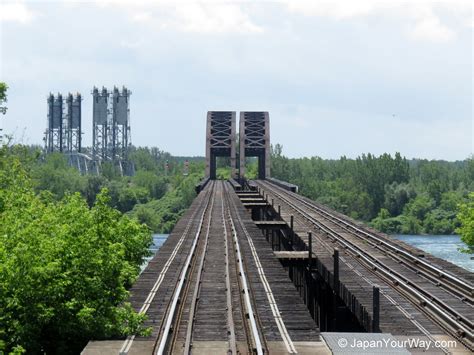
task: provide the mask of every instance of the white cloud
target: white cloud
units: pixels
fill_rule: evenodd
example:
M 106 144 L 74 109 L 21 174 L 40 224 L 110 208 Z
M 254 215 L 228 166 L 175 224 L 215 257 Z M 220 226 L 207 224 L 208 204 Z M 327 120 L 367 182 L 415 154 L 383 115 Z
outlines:
M 410 30 L 408 32 L 409 37 L 416 40 L 443 41 L 448 41 L 454 39 L 459 28 L 464 26 L 463 25 L 467 16 L 472 27 L 472 5 L 471 1 L 465 0 L 413 0 L 409 1 L 403 0 L 330 0 L 291 0 L 287 2 L 287 7 L 291 12 L 310 16 L 323 17 L 339 21 L 344 20 L 367 16 L 384 15 L 389 15 L 404 19 L 409 23 Z M 455 13 L 462 19 L 459 23 L 454 25 L 457 29 L 448 27 L 436 14 L 435 9 L 442 10 L 443 14 L 450 13 Z
M 316 0 L 312 1 L 304 0 L 290 0 L 287 4 L 289 10 L 293 12 L 303 14 L 309 16 L 315 16 L 326 17 L 338 20 L 360 16 L 365 16 L 373 13 L 380 8 L 383 8 L 387 3 L 383 1 L 365 0 L 352 1 L 342 0 L 335 0 L 331 1 L 325 0 Z
M 151 12 L 143 11 L 142 11 L 132 15 L 131 20 L 134 22 L 149 22 L 152 20 L 152 16 Z
M 469 12 L 472 8 L 472 2 L 469 0 L 356 0 L 286 0 L 285 3 L 290 11 L 310 16 L 322 16 L 337 19 L 353 18 L 354 17 L 371 15 L 389 9 L 400 9 L 409 14 L 413 8 L 422 9 L 428 9 L 431 11 L 435 7 L 444 7 L 450 9 L 458 9 Z
M 24 3 L 18 2 L 12 2 L 10 3 L 4 3 L 0 4 L 0 22 L 18 22 L 24 24 L 29 22 L 34 18 L 34 14 Z
M 157 29 L 173 29 L 179 31 L 206 34 L 228 34 L 232 33 L 243 34 L 254 34 L 263 32 L 263 28 L 252 21 L 246 8 L 246 1 L 217 1 L 203 0 L 199 1 L 161 0 L 152 1 L 146 0 L 133 1 L 121 0 L 97 0 L 93 2 L 101 7 L 111 6 L 121 8 L 130 14 L 130 18 L 131 22 L 146 23 Z
M 421 20 L 417 23 L 413 29 L 410 34 L 414 39 L 423 40 L 438 41 L 442 42 L 452 40 L 457 34 L 451 29 L 441 23 L 437 17 L 432 17 Z
M 264 32 L 262 28 L 252 22 L 248 15 L 243 11 L 241 7 L 235 4 L 223 3 L 212 4 L 196 3 L 188 3 L 186 4 L 178 4 L 175 9 L 176 18 L 171 21 L 171 25 L 176 28 L 186 32 L 209 33 L 215 33 L 219 34 L 226 33 L 259 33 Z

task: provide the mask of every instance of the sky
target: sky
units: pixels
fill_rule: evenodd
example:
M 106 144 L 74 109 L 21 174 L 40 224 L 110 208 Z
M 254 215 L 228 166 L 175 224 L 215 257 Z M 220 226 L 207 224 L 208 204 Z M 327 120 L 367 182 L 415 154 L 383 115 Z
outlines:
M 0 80 L 9 84 L 8 111 L 0 120 L 5 133 L 13 134 L 16 141 L 31 144 L 41 144 L 47 121 L 46 99 L 49 92 L 79 92 L 83 95 L 82 120 L 84 143 L 90 146 L 92 139 L 92 87 L 127 86 L 132 92 L 130 106 L 132 143 L 137 146 L 156 146 L 175 155 L 204 156 L 206 114 L 208 110 L 251 111 L 266 111 L 270 112 L 271 142 L 283 144 L 283 153 L 289 157 L 318 156 L 325 158 L 355 157 L 363 153 L 383 154 L 399 152 L 408 158 L 462 160 L 473 154 L 473 1 L 455 0 L 426 1 L 347 0 L 229 1 L 176 1 L 165 0 L 143 1 L 22 1 L 0 0 Z

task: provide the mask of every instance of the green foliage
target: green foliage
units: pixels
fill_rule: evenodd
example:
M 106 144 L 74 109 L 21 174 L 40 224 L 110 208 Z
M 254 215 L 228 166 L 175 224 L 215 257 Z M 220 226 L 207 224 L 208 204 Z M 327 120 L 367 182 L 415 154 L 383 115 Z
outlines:
M 228 168 L 221 167 L 216 169 L 216 175 L 217 179 L 225 180 L 230 179 L 231 175 L 231 170 L 232 169 Z
M 129 156 L 130 160 L 133 161 L 137 170 L 138 171 L 142 170 L 164 175 L 166 163 L 168 162 L 169 169 L 168 173 L 171 175 L 177 174 L 179 169 L 179 164 L 173 160 L 170 154 L 159 149 L 155 147 L 150 148 L 146 147 L 132 147 Z
M 140 203 L 144 203 L 149 201 L 149 197 L 148 190 L 145 188 L 136 186 L 128 183 L 126 178 L 120 180 L 114 181 L 109 181 L 106 185 L 110 191 L 111 200 L 110 201 L 110 205 L 122 212 L 126 212 L 131 210 L 136 204 Z
M 2 102 L 7 102 L 7 93 L 8 87 L 6 83 L 2 82 L 0 82 L 0 104 L 4 103 Z
M 32 171 L 32 175 L 35 185 L 36 191 L 49 191 L 54 195 L 56 199 L 60 199 L 68 193 L 71 193 L 81 191 L 85 191 L 87 180 L 80 174 L 78 170 L 68 165 L 67 159 L 63 154 L 57 153 L 53 153 L 47 155 L 43 160 L 36 163 Z
M 470 253 L 474 253 L 474 192 L 470 193 L 467 201 L 459 205 L 459 213 L 457 216 L 461 224 L 457 229 L 456 232 L 460 234 L 463 242 L 466 243 L 467 247 L 464 251 Z
M 89 206 L 91 206 L 95 203 L 96 197 L 99 193 L 108 183 L 107 179 L 103 176 L 91 175 L 87 175 L 85 178 L 84 189 L 83 194 L 86 199 Z
M 436 206 L 434 200 L 430 198 L 430 196 L 426 194 L 421 194 L 423 195 L 419 195 L 409 203 L 406 205 L 404 210 L 406 215 L 412 216 L 420 220 L 424 220 L 424 219 L 428 212 L 432 210 Z
M 90 207 L 94 204 L 97 194 L 104 188 L 108 189 L 110 196 L 110 206 L 124 213 L 130 211 L 137 205 L 161 199 L 167 191 L 175 189 L 179 182 L 175 177 L 182 177 L 185 159 L 190 159 L 189 174 L 202 175 L 204 170 L 202 159 L 192 158 L 173 158 L 167 153 L 161 151 L 157 148 L 132 148 L 131 159 L 137 170 L 133 177 L 122 177 L 118 169 L 111 163 L 103 163 L 101 167 L 103 173 L 99 176 L 91 175 L 81 175 L 76 169 L 69 166 L 65 156 L 58 153 L 49 154 L 39 159 L 37 154 L 25 147 L 24 153 L 26 165 L 31 171 L 36 192 L 50 191 L 56 200 L 61 200 L 67 193 L 79 192 L 85 197 Z M 165 174 L 165 165 L 167 161 L 171 168 Z M 143 213 L 141 220 L 145 220 Z M 151 220 L 147 216 L 146 220 Z
M 36 149 L 23 146 L 4 146 L 0 151 L 0 352 L 21 353 L 78 353 L 90 338 L 98 339 L 147 332 L 141 326 L 144 317 L 135 313 L 125 301 L 128 296 L 127 290 L 137 276 L 143 259 L 147 255 L 151 239 L 149 228 L 137 221 L 142 221 L 157 231 L 170 231 L 183 212 L 195 197 L 194 186 L 201 177 L 205 166 L 200 158 L 174 158 L 156 148 L 132 148 L 131 158 L 137 170 L 134 177 L 123 177 L 112 164 L 103 163 L 101 176 L 83 176 L 75 169 L 70 167 L 62 154 L 50 154 L 44 157 Z M 182 176 L 185 159 L 190 159 L 189 176 Z M 125 216 L 120 212 L 129 212 L 130 216 Z M 170 168 L 165 171 L 166 162 Z
M 120 179 L 121 176 L 119 168 L 112 163 L 110 162 L 103 162 L 101 165 L 101 176 L 105 177 L 106 179 L 110 181 L 118 179 Z
M 443 210 L 444 209 L 437 208 L 428 212 L 423 221 L 424 229 L 429 231 L 434 234 L 451 234 L 455 229 L 457 222 L 456 217 L 456 213 Z
M 139 170 L 132 179 L 132 182 L 137 186 L 146 189 L 150 198 L 155 199 L 160 199 L 166 193 L 168 183 L 166 178 L 162 176 L 157 175 L 152 172 L 143 170 Z
M 302 194 L 329 206 L 354 218 L 369 222 L 376 228 L 387 233 L 410 233 L 451 234 L 460 223 L 456 218 L 457 205 L 465 199 L 468 192 L 474 190 L 474 163 L 472 158 L 459 162 L 416 160 L 408 161 L 397 152 L 393 157 L 388 153 L 377 157 L 369 154 L 353 159 L 342 157 L 338 160 L 324 160 L 318 157 L 290 159 L 282 155 L 283 147 L 278 144 L 272 147 L 272 176 L 298 185 Z
M 392 215 L 397 215 L 401 214 L 404 208 L 408 201 L 416 197 L 416 193 L 413 187 L 406 183 L 399 184 L 394 182 L 385 186 L 385 198 L 384 205 L 390 213 Z
M 89 339 L 119 336 L 140 332 L 143 318 L 134 312 L 129 305 L 123 303 L 128 297 L 127 289 L 137 276 L 143 259 L 148 253 L 151 237 L 147 228 L 110 207 L 110 199 L 106 189 L 99 193 L 92 209 L 79 193 L 67 194 L 61 199 L 57 194 L 68 189 L 58 188 L 55 193 L 43 191 L 38 194 L 34 189 L 35 182 L 29 178 L 29 172 L 22 162 L 23 147 L 10 148 L 4 147 L 0 152 L 0 351 L 20 353 L 24 350 L 28 353 L 78 353 Z
M 169 233 L 181 216 L 185 210 L 191 203 L 195 196 L 195 186 L 202 178 L 201 174 L 191 174 L 185 178 L 176 176 L 174 182 L 175 188 L 170 190 L 160 200 L 153 200 L 145 204 L 137 204 L 129 214 L 140 222 L 145 224 L 154 231 L 158 233 Z

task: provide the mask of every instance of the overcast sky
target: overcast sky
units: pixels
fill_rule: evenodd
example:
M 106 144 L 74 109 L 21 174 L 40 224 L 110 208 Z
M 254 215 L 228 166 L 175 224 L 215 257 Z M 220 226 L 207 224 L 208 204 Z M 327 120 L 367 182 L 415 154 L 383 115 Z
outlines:
M 455 160 L 467 158 L 473 151 L 473 10 L 471 1 L 451 0 L 433 2 L 420 0 L 403 1 L 363 0 L 337 1 L 167 1 L 0 1 L 0 79 L 10 85 L 7 115 L 0 118 L 5 131 L 26 143 L 41 143 L 46 125 L 46 97 L 49 92 L 79 92 L 83 94 L 83 127 L 85 144 L 90 146 L 92 138 L 92 100 L 90 92 L 93 86 L 125 85 L 132 91 L 131 104 L 132 143 L 141 146 L 157 146 L 176 155 L 204 155 L 206 111 L 211 110 L 264 110 L 270 112 L 272 143 L 282 143 L 286 155 L 293 157 L 318 155 L 324 158 L 354 157 L 363 153 L 399 152 L 408 157 Z

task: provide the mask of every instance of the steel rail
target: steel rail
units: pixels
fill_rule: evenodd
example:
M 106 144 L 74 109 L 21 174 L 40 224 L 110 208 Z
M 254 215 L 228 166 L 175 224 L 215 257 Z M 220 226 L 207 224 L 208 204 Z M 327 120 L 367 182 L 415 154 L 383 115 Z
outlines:
M 240 272 L 238 260 L 236 253 L 234 240 L 228 239 L 230 245 L 229 250 L 231 249 L 234 255 L 235 264 L 234 265 L 234 270 L 238 289 L 239 301 L 239 308 L 242 321 L 243 329 L 244 330 L 247 344 L 248 354 L 254 353 L 255 345 L 253 341 L 253 337 L 251 331 L 248 315 L 246 308 L 245 298 L 243 296 L 243 286 L 241 278 L 239 275 Z M 259 320 L 258 313 L 256 313 L 255 316 L 257 324 L 261 325 Z M 249 290 L 250 294 L 253 294 L 252 286 L 253 285 L 249 284 Z M 228 219 L 230 225 L 230 219 L 231 219 L 228 207 L 226 213 L 229 216 Z M 265 345 L 264 347 L 266 348 L 265 338 L 263 336 L 262 340 Z M 233 233 L 232 226 L 230 226 L 230 232 Z M 244 269 L 247 271 L 247 268 Z
M 205 216 L 209 206 L 209 200 L 208 203 L 203 211 L 199 224 L 198 229 L 194 237 L 192 246 L 185 263 L 180 274 L 178 281 L 178 283 L 172 298 L 169 311 L 165 318 L 165 324 L 163 332 L 161 339 L 158 339 L 158 348 L 155 354 L 162 355 L 164 352 L 167 344 L 170 331 L 173 321 L 175 314 L 177 304 L 181 294 L 181 291 L 186 280 L 186 275 L 191 264 L 195 249 L 200 236 Z M 213 206 L 214 200 L 210 198 L 211 202 L 211 211 Z M 212 198 L 212 190 L 210 195 Z
M 418 321 L 414 319 L 412 315 L 397 302 L 381 288 L 380 293 L 395 307 L 400 310 L 401 313 L 417 328 L 429 339 L 434 343 L 436 340 Z M 342 262 L 351 270 L 364 280 L 371 286 L 377 286 L 377 284 L 373 282 L 365 276 L 350 263 L 344 256 L 340 255 L 339 257 Z M 335 247 L 329 246 L 324 240 L 320 240 L 321 245 L 328 253 L 332 254 Z M 440 347 L 440 350 L 447 354 L 449 353 L 448 349 Z M 313 234 L 312 238 L 315 236 Z
M 142 306 L 139 311 L 139 314 L 146 314 L 149 308 L 155 297 L 157 292 L 163 281 L 170 267 L 188 234 L 193 221 L 197 214 L 200 209 L 196 209 L 193 213 L 186 226 L 185 230 L 182 234 L 178 242 L 166 262 L 159 274 L 152 288 L 144 301 Z M 128 353 L 133 343 L 136 336 L 134 335 L 128 337 L 124 342 L 119 352 L 120 355 L 124 355 Z M 209 204 L 211 195 L 210 188 L 206 196 L 200 206 L 204 206 L 204 210 L 205 212 Z
M 258 355 L 263 355 L 264 351 L 258 330 L 253 309 L 252 304 L 250 298 L 250 293 L 249 289 L 246 275 L 245 271 L 243 267 L 243 262 L 241 253 L 237 234 L 233 220 L 229 210 L 229 218 L 231 225 L 235 248 L 239 270 L 239 275 L 245 300 L 246 311 L 250 325 L 252 333 L 253 340 L 255 344 L 255 350 Z
M 265 290 L 266 295 L 275 321 L 279 330 L 282 339 L 287 349 L 288 353 L 298 353 L 291 338 L 287 330 L 284 322 L 282 318 L 276 301 L 275 301 L 271 287 L 266 277 L 265 272 L 261 264 L 260 259 L 257 253 L 256 249 L 250 236 L 246 228 L 241 219 L 236 206 L 234 202 L 232 201 L 233 208 L 237 217 L 237 220 L 246 237 L 250 247 L 253 258 L 255 262 L 260 279 Z M 233 226 L 233 227 L 235 231 L 235 226 Z
M 207 229 L 204 241 L 204 249 L 199 262 L 198 271 L 196 278 L 196 286 L 193 294 L 189 312 L 189 316 L 187 326 L 186 337 L 184 347 L 184 354 L 190 354 L 191 346 L 192 335 L 194 324 L 197 305 L 201 289 L 202 272 L 204 267 L 205 259 L 207 253 L 208 247 L 208 243 L 210 231 L 210 227 L 212 219 L 212 214 L 214 206 L 214 198 L 212 204 L 209 214 L 210 214 L 207 225 Z
M 414 319 L 412 315 L 397 302 L 385 291 L 381 288 L 379 292 L 395 307 L 400 310 L 401 313 L 417 328 L 434 343 L 436 340 L 418 321 Z M 365 276 L 350 263 L 344 256 L 340 255 L 339 257 L 342 262 L 351 270 L 364 280 L 371 286 L 377 286 L 377 283 L 372 282 L 370 279 Z M 321 246 L 329 253 L 332 254 L 334 250 L 334 247 L 330 246 L 325 241 L 321 240 L 320 241 Z M 447 354 L 450 352 L 446 349 L 441 347 L 440 350 Z
M 330 213 L 319 206 L 306 200 L 306 199 L 295 194 L 293 197 L 304 204 L 313 209 L 325 218 L 331 221 L 347 231 L 353 230 L 357 233 L 356 236 L 362 239 L 367 240 L 373 245 L 380 250 L 385 252 L 388 250 L 381 248 L 382 245 L 394 252 L 397 256 L 401 256 L 412 263 L 403 263 L 416 271 L 421 271 L 418 269 L 423 268 L 422 274 L 437 284 L 439 284 L 449 291 L 454 293 L 470 304 L 474 304 L 474 286 L 464 280 L 453 275 L 429 263 L 405 250 L 394 245 L 389 242 L 356 226 L 352 223 Z M 415 268 L 411 265 L 416 264 Z M 360 237 L 361 233 L 364 237 Z M 282 187 L 276 186 L 280 189 Z
M 228 239 L 228 235 L 225 214 L 225 209 L 224 207 L 225 203 L 223 195 L 221 195 L 221 201 L 222 205 L 221 214 L 223 225 L 224 235 L 225 251 L 224 249 L 225 257 L 225 267 L 226 289 L 227 318 L 227 322 L 228 332 L 229 336 L 230 354 L 235 355 L 237 354 L 237 349 L 235 331 L 235 325 L 233 317 L 232 294 L 230 279 L 229 256 Z
M 299 206 L 293 203 L 271 188 L 268 188 L 271 190 L 308 220 L 317 226 L 327 234 L 332 236 L 335 240 L 344 246 L 346 250 L 350 250 L 357 258 L 358 261 L 369 266 L 368 269 L 377 274 L 390 284 L 394 285 L 396 289 L 411 301 L 416 306 L 421 309 L 440 326 L 457 339 L 461 341 L 470 349 L 474 349 L 473 323 L 464 316 L 460 314 L 444 302 L 433 296 L 407 278 L 392 270 L 353 243 L 346 240 L 334 230 L 317 220 Z M 286 196 L 293 196 L 285 192 Z M 299 202 L 298 198 L 294 198 Z
M 352 223 L 343 219 L 333 215 L 313 202 L 309 201 L 303 197 L 293 193 L 291 196 L 314 210 L 324 218 L 338 225 L 345 230 L 363 240 L 368 242 L 375 247 L 383 252 L 389 253 L 392 258 L 402 263 L 411 269 L 421 274 L 431 281 L 437 286 L 440 286 L 465 302 L 471 305 L 474 305 L 474 286 L 462 279 L 450 274 L 443 270 L 396 246 L 377 236 L 357 227 Z M 288 194 L 286 190 L 277 185 L 272 185 Z M 401 258 L 410 261 L 409 263 L 403 261 Z M 391 250 L 382 249 L 382 246 L 386 247 Z M 351 228 L 355 233 L 350 230 Z
M 382 288 L 380 288 L 379 292 L 395 307 L 416 327 L 429 339 L 434 343 L 436 342 L 435 337 L 421 324 L 404 308 L 395 300 Z M 364 275 L 342 256 L 339 256 L 342 262 L 343 262 L 355 273 L 369 284 L 370 286 L 379 286 Z M 449 350 L 443 347 L 438 348 L 445 353 L 448 354 L 450 353 Z

